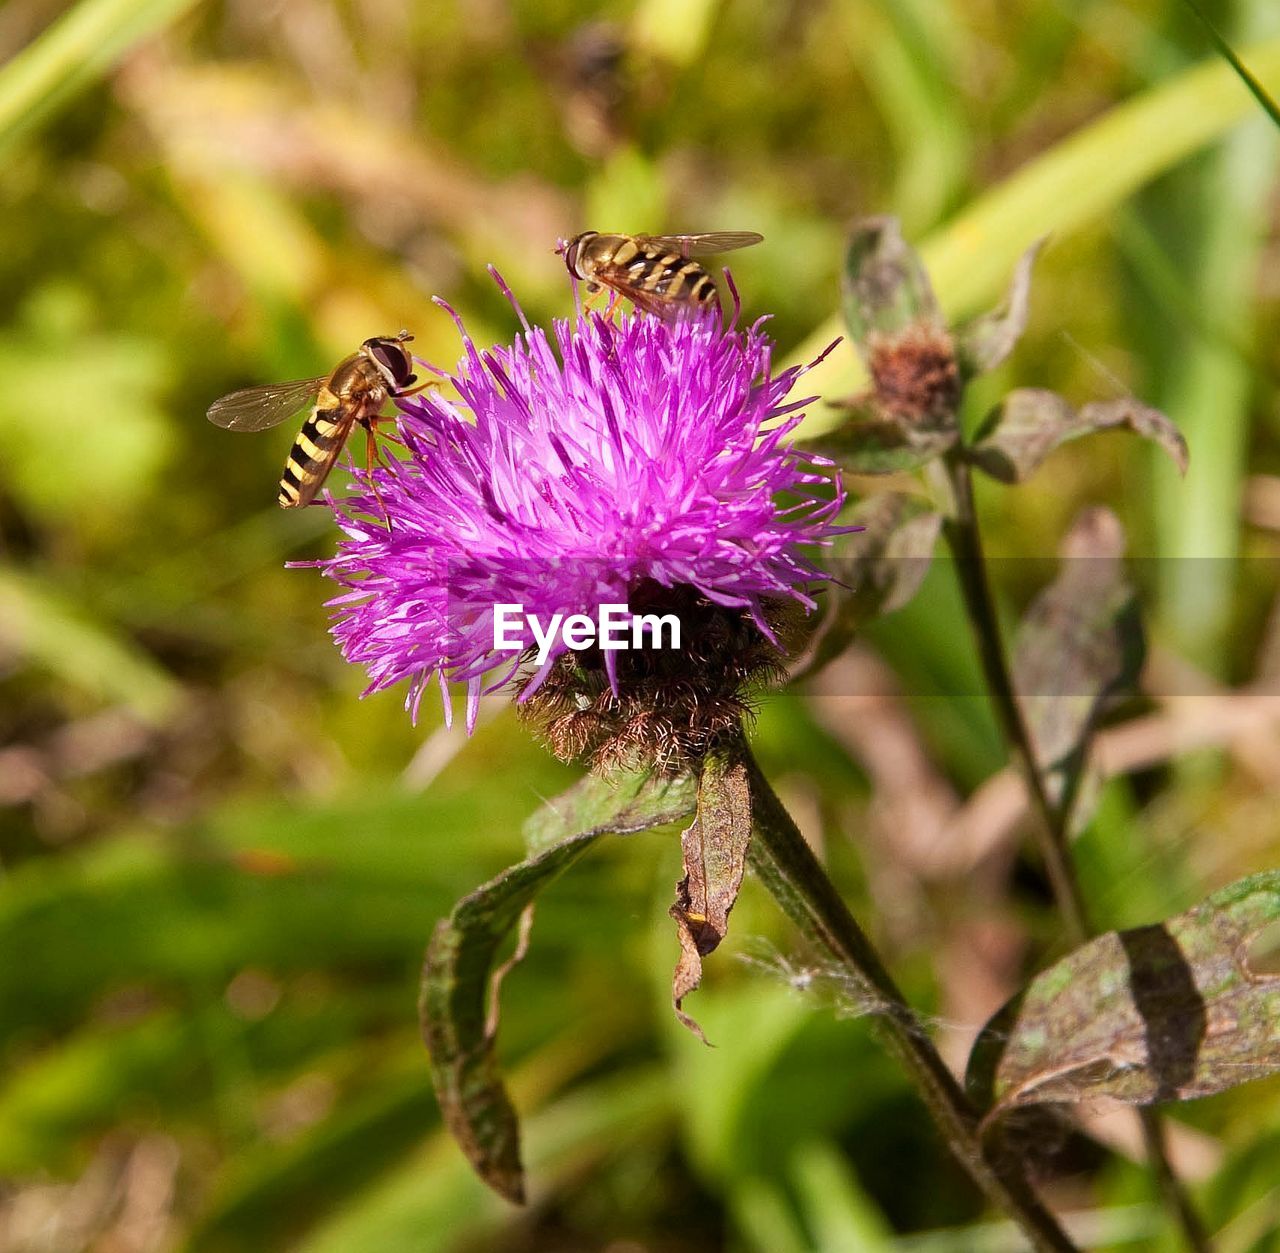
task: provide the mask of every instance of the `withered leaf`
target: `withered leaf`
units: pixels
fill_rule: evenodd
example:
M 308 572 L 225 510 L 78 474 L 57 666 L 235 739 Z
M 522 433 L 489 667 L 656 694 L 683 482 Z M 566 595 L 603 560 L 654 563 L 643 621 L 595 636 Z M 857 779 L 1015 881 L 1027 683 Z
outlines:
M 747 764 L 744 755 L 735 748 L 707 755 L 700 771 L 695 819 L 682 836 L 683 872 L 670 913 L 677 925 L 680 955 L 672 980 L 672 1003 L 679 1021 L 706 1043 L 701 1029 L 682 1009 L 682 999 L 699 986 L 702 975 L 702 957 L 714 951 L 727 933 L 729 914 L 737 898 L 744 872 L 752 825 L 752 806 Z
M 1038 764 L 1053 804 L 1067 807 L 1078 827 L 1085 819 L 1079 795 L 1088 761 L 1089 744 L 1099 716 L 1111 702 L 1133 690 L 1146 652 L 1137 598 L 1124 569 L 1125 538 L 1120 522 L 1108 509 L 1094 508 L 1080 514 L 1060 548 L 1062 561 L 1057 578 L 1028 608 L 1016 637 L 1013 660 L 1014 685 L 1035 747 Z
M 496 985 L 512 962 L 495 969 L 499 947 L 520 918 L 525 917 L 518 953 L 524 948 L 529 908 L 539 892 L 604 834 L 631 834 L 681 820 L 694 810 L 694 781 L 633 775 L 618 781 L 589 776 L 548 805 L 525 826 L 530 856 L 462 899 L 435 928 L 424 962 L 419 1005 L 422 1033 L 430 1055 L 432 1078 L 444 1121 L 481 1178 L 508 1201 L 523 1202 L 524 1194 L 517 1116 L 497 1070 L 494 1047 L 497 1024 Z
M 974 465 L 1001 482 L 1012 484 L 1025 481 L 1060 444 L 1094 432 L 1125 428 L 1157 443 L 1174 461 L 1182 474 L 1186 472 L 1189 455 L 1184 438 L 1166 415 L 1131 398 L 1087 404 L 1077 411 L 1061 396 L 1045 389 L 1021 389 L 1011 392 L 990 415 L 965 455 Z
M 941 515 L 919 498 L 899 493 L 881 493 L 862 500 L 850 513 L 846 521 L 865 529 L 841 538 L 824 563 L 838 581 L 827 589 L 827 604 L 815 643 L 794 671 L 794 678 L 816 672 L 846 649 L 857 633 L 872 618 L 899 610 L 913 598 L 928 572 L 942 522 Z
M 962 372 L 966 379 L 994 369 L 1008 357 L 1026 329 L 1029 313 L 1032 269 L 1047 238 L 1043 237 L 1031 245 L 1018 261 L 1008 288 L 1000 305 L 989 313 L 979 316 L 956 331 L 957 350 Z
M 970 1059 L 968 1083 L 991 1117 L 1018 1106 L 1108 1098 L 1139 1105 L 1205 1096 L 1280 1071 L 1280 977 L 1252 972 L 1247 965 L 1249 943 L 1280 916 L 1280 871 L 1254 875 L 1222 889 L 1195 908 L 1166 922 L 1100 935 L 1042 973 L 987 1025 Z
M 917 254 L 903 239 L 897 219 L 890 217 L 870 217 L 855 223 L 848 239 L 842 281 L 843 313 L 851 336 L 860 353 L 865 357 L 869 336 L 896 332 L 916 321 L 925 321 L 941 326 L 942 320 L 928 276 Z
M 829 458 L 850 474 L 877 475 L 911 472 L 938 458 L 958 441 L 960 432 L 954 420 L 947 418 L 909 418 L 878 409 L 869 397 L 859 396 L 835 405 L 851 414 L 845 425 L 805 446 Z

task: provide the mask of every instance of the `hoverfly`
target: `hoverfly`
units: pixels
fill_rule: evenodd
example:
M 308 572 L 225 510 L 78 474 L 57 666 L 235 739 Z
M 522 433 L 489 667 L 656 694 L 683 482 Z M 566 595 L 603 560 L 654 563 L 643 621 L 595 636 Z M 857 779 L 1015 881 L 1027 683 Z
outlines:
M 604 287 L 611 289 L 610 312 L 621 297 L 631 300 L 638 309 L 665 318 L 676 317 L 690 310 L 720 309 L 719 296 L 713 280 L 704 267 L 692 258 L 743 248 L 761 242 L 763 237 L 756 232 L 726 232 L 684 235 L 641 235 L 607 234 L 587 230 L 558 248 L 571 275 L 588 283 L 589 293 Z
M 414 337 L 404 330 L 398 336 L 370 338 L 325 377 L 241 389 L 219 399 L 208 408 L 207 418 L 217 426 L 236 431 L 261 431 L 282 423 L 308 406 L 312 408 L 290 452 L 279 485 L 278 504 L 285 509 L 308 505 L 320 490 L 355 426 L 363 427 L 367 435 L 367 455 L 370 471 L 377 454 L 375 431 L 385 400 L 417 392 L 411 357 L 404 345 Z

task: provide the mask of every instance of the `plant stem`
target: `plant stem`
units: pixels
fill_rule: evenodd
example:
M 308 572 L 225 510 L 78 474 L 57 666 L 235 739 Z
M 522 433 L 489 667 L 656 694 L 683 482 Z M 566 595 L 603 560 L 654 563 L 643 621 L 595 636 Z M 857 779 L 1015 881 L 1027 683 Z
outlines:
M 1016 693 L 991 590 L 974 501 L 971 473 L 958 447 L 945 456 L 954 509 L 944 528 L 956 565 L 958 578 L 992 703 L 1011 751 L 1018 758 L 1037 818 L 1036 829 L 1049 878 L 1071 942 L 1077 946 L 1093 935 L 1069 846 L 1075 793 L 1068 793 L 1058 805 L 1051 798 L 1037 760 L 1034 741 Z M 1162 1197 L 1180 1227 L 1187 1247 L 1195 1253 L 1213 1253 L 1208 1237 L 1168 1159 L 1159 1111 L 1154 1106 L 1139 1109 L 1146 1151 Z
M 1180 1180 L 1174 1171 L 1167 1152 L 1163 1121 L 1158 1106 L 1146 1106 L 1138 1109 L 1148 1159 L 1167 1209 L 1175 1214 L 1188 1248 L 1197 1253 L 1212 1253 L 1212 1243 Z
M 880 959 L 755 762 L 744 740 L 738 747 L 749 773 L 754 825 L 747 860 L 776 901 L 809 940 L 836 964 L 873 1015 L 875 1028 L 886 1046 L 905 1068 L 950 1147 L 989 1200 L 1016 1222 L 1037 1252 L 1073 1253 L 1075 1246 L 1032 1190 L 1017 1159 L 980 1134 L 980 1117 L 937 1052 Z
M 1057 820 L 1058 809 L 1049 797 L 1042 774 L 1037 765 L 1033 739 L 1018 700 L 1004 650 L 1000 626 L 989 581 L 974 503 L 971 474 L 955 449 L 945 458 L 955 511 L 943 526 L 957 566 L 957 576 L 992 702 L 1006 740 L 1019 762 L 1038 815 L 1037 833 L 1055 899 L 1067 925 L 1069 941 L 1076 946 L 1091 934 L 1082 895 L 1076 878 L 1065 829 Z

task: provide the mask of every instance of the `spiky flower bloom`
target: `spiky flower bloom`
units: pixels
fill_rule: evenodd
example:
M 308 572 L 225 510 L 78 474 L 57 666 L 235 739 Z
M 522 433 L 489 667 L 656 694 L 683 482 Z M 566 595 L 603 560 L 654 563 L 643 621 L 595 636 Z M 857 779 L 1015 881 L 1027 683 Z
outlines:
M 759 326 L 722 328 L 716 316 L 668 321 L 630 313 L 613 322 L 581 312 L 573 322 L 556 322 L 552 336 L 527 324 L 512 345 L 479 350 L 456 317 L 466 351 L 450 382 L 458 401 L 433 392 L 402 401 L 398 432 L 408 455 L 374 471 L 379 500 L 367 490 L 333 503 L 346 536 L 334 558 L 319 565 L 346 590 L 334 600 L 334 634 L 348 660 L 365 665 L 373 692 L 407 679 L 414 716 L 427 681 L 438 679 L 449 711 L 448 680 L 466 684 L 468 728 L 474 724 L 479 696 L 521 675 L 520 701 L 560 754 L 601 762 L 626 757 L 682 763 L 742 719 L 748 684 L 783 661 L 793 620 L 814 607 L 812 592 L 824 576 L 807 551 L 830 540 L 845 495 L 827 464 L 797 452 L 786 441 L 807 401 L 787 401 L 803 368 L 772 372 L 772 345 Z M 555 614 L 598 616 L 601 605 L 629 604 L 631 611 L 675 614 L 683 625 L 681 650 L 572 650 L 560 636 L 537 663 L 532 651 L 495 649 L 495 606 L 507 604 L 549 623 Z

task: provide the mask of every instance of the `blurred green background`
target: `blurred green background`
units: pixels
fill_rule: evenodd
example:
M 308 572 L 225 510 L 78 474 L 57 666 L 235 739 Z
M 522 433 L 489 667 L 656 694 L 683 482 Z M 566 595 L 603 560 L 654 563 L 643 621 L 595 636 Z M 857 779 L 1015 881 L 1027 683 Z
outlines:
M 413 1012 L 420 956 L 433 922 L 462 894 L 521 854 L 520 821 L 572 780 L 496 703 L 469 742 L 429 708 L 415 730 L 393 692 L 368 699 L 326 636 L 326 582 L 283 563 L 331 552 L 336 534 L 325 510 L 278 511 L 274 484 L 294 430 L 237 437 L 203 420 L 208 402 L 236 386 L 322 373 L 364 337 L 412 327 L 420 354 L 451 365 L 458 336 L 431 296 L 446 296 L 481 342 L 511 335 L 515 320 L 484 271 L 496 264 L 535 320 L 565 314 L 570 294 L 553 241 L 581 229 L 763 231 L 767 243 L 732 258 L 748 314 L 770 313 L 782 357 L 826 341 L 846 223 L 857 214 L 895 212 L 935 265 L 941 299 L 957 313 L 992 303 L 1020 248 L 1047 231 L 1029 334 L 1014 359 L 970 399 L 975 418 L 1004 386 L 1050 385 L 1078 401 L 1133 392 L 1170 412 L 1192 443 L 1185 482 L 1137 441 L 1103 438 L 1064 448 L 1032 485 L 981 497 L 1000 593 L 1011 616 L 1048 576 L 1058 537 L 1083 504 L 1112 503 L 1138 554 L 1154 644 L 1142 702 L 1122 710 L 1106 744 L 1118 765 L 1078 856 L 1097 919 L 1109 927 L 1169 916 L 1231 879 L 1280 861 L 1280 701 L 1264 694 L 1280 660 L 1275 561 L 1280 543 L 1280 255 L 1275 132 L 1175 0 L 643 0 L 639 2 L 226 0 L 8 0 L 0 13 L 0 741 L 0 1250 L 423 1251 L 977 1250 L 1019 1247 L 952 1163 L 906 1085 L 751 883 L 692 1009 L 717 1047 L 708 1050 L 674 1024 L 668 1002 L 678 842 L 668 833 L 611 842 L 554 887 L 541 904 L 530 957 L 505 985 L 503 1052 L 526 1123 L 533 1204 L 518 1214 L 484 1191 L 440 1129 Z M 995 775 L 1004 762 L 948 571 L 936 569 L 919 597 L 822 678 L 769 700 L 756 728 L 760 757 L 957 1065 L 977 1025 L 1036 968 L 1064 951 L 1042 877 Z M 1226 1251 L 1280 1249 L 1280 1082 L 1266 1081 L 1178 1110 L 1172 1153 Z M 1173 1248 L 1136 1155 L 1134 1124 L 1098 1111 L 1061 1129 L 1038 1171 L 1050 1200 L 1078 1216 L 1087 1247 Z M 1280 9 L 1270 0 L 1210 6 L 1274 92 L 1280 83 Z M 843 348 L 815 381 L 831 397 L 857 382 Z

